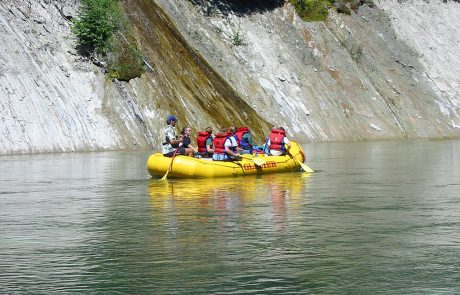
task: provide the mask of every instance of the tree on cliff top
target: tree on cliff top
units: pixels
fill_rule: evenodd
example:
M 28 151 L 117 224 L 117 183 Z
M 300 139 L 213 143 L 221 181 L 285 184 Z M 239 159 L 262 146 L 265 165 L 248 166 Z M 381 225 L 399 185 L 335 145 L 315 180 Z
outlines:
M 72 31 L 77 38 L 77 47 L 82 55 L 89 56 L 94 53 L 102 53 L 107 46 L 109 40 L 121 27 L 122 12 L 115 0 L 82 0 L 77 16 L 73 23 Z

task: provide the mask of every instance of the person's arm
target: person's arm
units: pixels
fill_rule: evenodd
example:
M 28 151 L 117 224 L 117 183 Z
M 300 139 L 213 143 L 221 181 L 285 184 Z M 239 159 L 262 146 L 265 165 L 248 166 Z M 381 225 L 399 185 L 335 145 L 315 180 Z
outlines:
M 170 131 L 172 132 L 168 132 L 169 143 L 172 145 L 178 145 L 183 142 L 183 138 L 182 137 L 176 138 L 175 139 L 175 135 L 174 131 Z
M 286 137 L 284 137 L 284 143 L 289 149 L 291 146 L 289 139 Z
M 228 146 L 225 146 L 225 151 L 230 155 L 236 157 L 241 155 L 237 152 L 236 153 L 231 150 Z
M 169 140 L 172 145 L 177 145 L 181 143 L 182 143 L 183 139 L 182 138 L 176 139 L 170 138 L 170 140 Z
M 212 140 L 208 139 L 206 142 L 206 148 L 208 153 L 214 153 L 213 144 L 212 145 Z
M 225 152 L 232 156 L 237 157 L 235 156 L 240 156 L 240 154 L 238 153 L 233 152 L 230 148 L 232 145 L 232 141 L 228 139 L 225 142 L 224 146 L 225 148 Z
M 192 144 L 188 144 L 188 146 L 191 150 L 192 149 L 193 152 L 196 152 L 198 149 L 193 146 Z
M 234 149 L 238 152 L 239 151 L 243 151 L 245 150 L 238 145 L 238 141 L 236 137 L 232 137 L 230 138 L 231 146 L 234 147 L 236 148 Z

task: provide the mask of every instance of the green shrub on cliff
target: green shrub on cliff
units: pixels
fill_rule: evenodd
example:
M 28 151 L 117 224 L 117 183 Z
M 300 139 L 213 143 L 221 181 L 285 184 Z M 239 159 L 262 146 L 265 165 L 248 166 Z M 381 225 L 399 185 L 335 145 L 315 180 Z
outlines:
M 331 8 L 334 1 L 324 0 L 289 0 L 291 4 L 293 4 L 295 8 L 297 13 L 303 20 L 310 21 L 318 21 L 325 20 L 328 14 L 328 9 Z
M 123 35 L 118 35 L 117 38 L 113 38 L 108 49 L 107 56 L 107 69 L 110 77 L 123 81 L 128 81 L 141 75 L 145 71 L 143 57 L 141 53 L 134 44 L 135 44 L 134 40 L 129 40 Z
M 107 43 L 114 33 L 122 27 L 121 18 L 122 14 L 117 2 L 113 0 L 81 0 L 80 7 L 76 18 L 73 23 L 72 31 L 77 38 L 77 46 L 81 54 L 88 56 L 94 53 L 101 53 L 105 50 Z
M 81 2 L 78 14 L 72 25 L 72 31 L 75 35 L 77 40 L 77 48 L 82 55 L 90 57 L 92 59 L 96 56 L 101 59 L 107 64 L 106 69 L 110 77 L 125 81 L 141 76 L 144 71 L 143 57 L 135 45 L 135 41 L 129 29 L 129 25 L 124 19 L 122 11 L 117 0 L 81 0 Z
M 374 4 L 373 0 L 288 0 L 295 8 L 297 13 L 303 20 L 310 21 L 320 21 L 325 20 L 328 14 L 329 9 L 335 6 L 339 13 L 351 14 L 351 10 L 357 11 L 360 5 L 366 4 L 373 8 Z

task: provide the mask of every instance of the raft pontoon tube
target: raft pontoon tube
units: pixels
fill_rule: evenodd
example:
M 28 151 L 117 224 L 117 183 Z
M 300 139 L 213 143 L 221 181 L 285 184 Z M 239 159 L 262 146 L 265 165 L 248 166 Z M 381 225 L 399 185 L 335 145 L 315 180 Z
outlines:
M 256 157 L 263 160 L 265 163 L 261 165 L 254 164 L 254 155 L 247 155 L 239 161 L 215 161 L 208 159 L 196 158 L 182 155 L 178 155 L 173 158 L 165 157 L 160 153 L 153 154 L 148 158 L 147 165 L 148 173 L 153 177 L 163 177 L 168 169 L 171 169 L 168 174 L 168 178 L 206 178 L 225 177 L 287 172 L 298 171 L 301 167 L 300 163 L 304 163 L 305 157 L 303 150 L 297 142 L 291 142 L 291 147 L 288 154 L 283 156 L 277 156 L 257 155 Z

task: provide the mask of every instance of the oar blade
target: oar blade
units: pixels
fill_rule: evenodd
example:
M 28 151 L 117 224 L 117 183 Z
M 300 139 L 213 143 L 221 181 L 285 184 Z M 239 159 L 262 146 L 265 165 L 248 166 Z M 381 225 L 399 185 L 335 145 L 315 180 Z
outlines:
M 301 167 L 305 172 L 312 173 L 315 171 L 309 167 L 305 164 L 299 161 L 299 163 Z
M 169 172 L 169 169 L 168 169 L 165 174 L 160 180 L 160 181 L 164 181 L 167 180 L 167 176 Z
M 260 158 L 256 157 L 253 160 L 254 164 L 258 166 L 261 166 L 265 164 L 266 162 L 266 161 Z
M 260 166 L 264 165 L 266 162 L 266 161 L 260 158 L 252 156 L 253 155 L 245 154 L 241 154 L 243 155 L 239 155 L 243 158 L 253 161 L 255 165 Z

